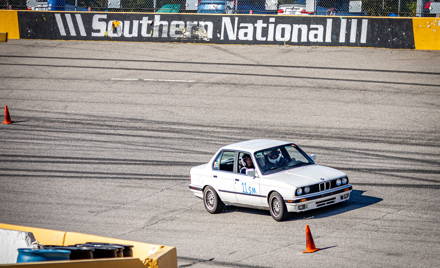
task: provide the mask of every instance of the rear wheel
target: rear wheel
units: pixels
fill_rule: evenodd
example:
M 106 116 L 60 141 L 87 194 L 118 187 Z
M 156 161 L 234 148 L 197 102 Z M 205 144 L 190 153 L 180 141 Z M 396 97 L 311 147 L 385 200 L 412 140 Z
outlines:
M 287 209 L 284 200 L 280 194 L 276 192 L 274 192 L 270 195 L 269 199 L 270 215 L 277 221 L 283 221 L 286 217 L 288 213 L 287 214 Z
M 214 189 L 210 186 L 208 186 L 204 189 L 203 194 L 203 199 L 205 208 L 209 213 L 213 214 L 218 213 L 222 211 L 224 207 L 224 204 L 220 199 L 218 195 Z

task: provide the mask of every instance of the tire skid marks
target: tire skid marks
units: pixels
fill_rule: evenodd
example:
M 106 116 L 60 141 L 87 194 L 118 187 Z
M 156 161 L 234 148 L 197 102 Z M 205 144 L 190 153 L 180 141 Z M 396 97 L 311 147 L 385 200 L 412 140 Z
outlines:
M 14 63 L 2 63 L 2 65 L 9 66 L 31 67 L 60 68 L 87 69 L 111 70 L 120 71 L 133 71 L 152 72 L 175 73 L 179 73 L 201 75 L 210 75 L 217 76 L 215 75 L 235 76 L 239 77 L 243 76 L 247 76 L 265 78 L 272 78 L 301 79 L 323 81 L 345 82 L 381 84 L 396 85 L 418 86 L 429 87 L 440 87 L 440 84 L 412 82 L 389 81 L 381 80 L 356 79 L 346 78 L 318 77 L 313 76 L 293 75 L 272 74 L 256 73 L 233 72 L 219 71 L 192 70 L 172 69 L 146 68 L 124 67 L 95 66 L 85 65 L 48 64 L 36 64 Z

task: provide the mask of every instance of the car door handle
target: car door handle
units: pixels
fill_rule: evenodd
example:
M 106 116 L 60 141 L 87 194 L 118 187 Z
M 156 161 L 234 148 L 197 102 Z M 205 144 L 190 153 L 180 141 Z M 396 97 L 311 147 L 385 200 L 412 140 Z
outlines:
M 213 175 L 213 178 L 217 178 L 217 175 Z
M 236 182 L 240 181 L 240 180 L 236 178 L 235 180 Z

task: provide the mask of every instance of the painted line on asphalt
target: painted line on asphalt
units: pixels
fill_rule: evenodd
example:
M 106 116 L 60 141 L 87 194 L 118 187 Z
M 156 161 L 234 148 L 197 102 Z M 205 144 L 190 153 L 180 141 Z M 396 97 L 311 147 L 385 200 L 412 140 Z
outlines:
M 139 78 L 114 78 L 116 77 L 110 79 L 113 81 L 144 81 L 161 82 L 175 82 L 188 83 L 192 83 L 197 82 L 194 80 L 184 80 L 166 79 L 151 79 L 147 78 L 143 79 Z
M 138 81 L 141 79 L 135 78 L 111 78 L 112 81 Z
M 165 82 L 175 82 L 192 83 L 197 81 L 194 80 L 181 80 L 165 79 L 143 79 L 143 81 L 148 81 Z

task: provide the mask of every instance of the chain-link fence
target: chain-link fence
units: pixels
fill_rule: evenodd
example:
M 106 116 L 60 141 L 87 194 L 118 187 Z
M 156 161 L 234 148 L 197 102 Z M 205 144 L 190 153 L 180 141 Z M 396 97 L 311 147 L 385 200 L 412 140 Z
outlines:
M 329 15 L 346 16 L 350 15 L 369 16 L 437 16 L 432 9 L 431 3 L 435 7 L 440 5 L 440 0 L 0 0 L 0 9 L 30 9 L 35 10 L 100 11 L 140 12 L 179 13 L 215 13 L 238 14 L 272 14 L 295 15 Z

